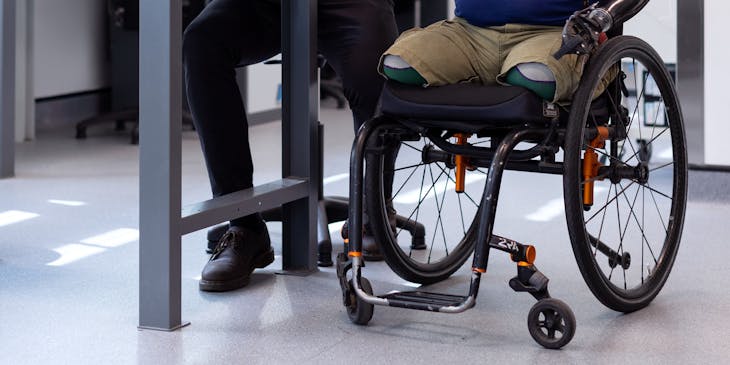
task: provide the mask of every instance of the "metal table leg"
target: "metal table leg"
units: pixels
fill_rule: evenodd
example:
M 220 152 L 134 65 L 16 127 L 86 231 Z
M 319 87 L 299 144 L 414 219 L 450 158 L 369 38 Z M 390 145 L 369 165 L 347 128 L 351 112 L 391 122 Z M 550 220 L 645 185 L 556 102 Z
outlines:
M 195 204 L 181 211 L 181 70 L 182 0 L 140 0 L 140 277 L 139 328 L 171 331 L 186 325 L 181 319 L 181 235 L 236 217 L 283 204 L 284 211 L 283 240 L 283 268 L 288 272 L 310 272 L 316 270 L 316 248 L 317 186 L 316 179 L 320 167 L 317 150 L 316 10 L 316 0 L 285 0 L 282 5 L 284 71 L 283 84 L 283 179 L 278 181 Z

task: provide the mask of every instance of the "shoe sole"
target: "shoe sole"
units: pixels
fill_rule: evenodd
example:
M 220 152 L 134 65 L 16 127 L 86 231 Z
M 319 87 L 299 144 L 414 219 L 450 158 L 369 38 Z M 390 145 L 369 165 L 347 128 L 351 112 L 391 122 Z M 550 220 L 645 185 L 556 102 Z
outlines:
M 210 281 L 201 279 L 199 282 L 199 290 L 210 292 L 223 292 L 237 289 L 246 286 L 250 281 L 252 271 L 245 276 L 225 281 Z M 274 252 L 272 247 L 268 251 L 261 254 L 254 258 L 254 268 L 264 268 L 274 262 Z

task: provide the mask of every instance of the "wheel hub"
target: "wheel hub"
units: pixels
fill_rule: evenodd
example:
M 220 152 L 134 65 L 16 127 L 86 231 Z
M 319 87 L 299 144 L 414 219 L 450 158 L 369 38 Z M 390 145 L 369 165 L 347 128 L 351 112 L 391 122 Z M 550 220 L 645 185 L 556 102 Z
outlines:
M 635 169 L 636 177 L 637 181 L 641 184 L 644 185 L 648 182 L 649 178 L 649 171 L 648 164 L 645 162 L 641 162 Z

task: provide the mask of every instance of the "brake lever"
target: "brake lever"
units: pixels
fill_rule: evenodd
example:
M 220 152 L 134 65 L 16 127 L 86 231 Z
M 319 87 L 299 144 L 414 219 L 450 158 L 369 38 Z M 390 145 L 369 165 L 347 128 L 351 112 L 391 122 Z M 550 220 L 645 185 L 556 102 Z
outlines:
M 590 7 L 576 12 L 572 15 L 568 19 L 562 33 L 562 43 L 561 48 L 552 56 L 558 60 L 568 53 L 583 54 L 588 54 L 592 52 L 598 44 L 603 33 L 594 32 L 591 24 L 586 16 L 595 8 L 595 4 Z

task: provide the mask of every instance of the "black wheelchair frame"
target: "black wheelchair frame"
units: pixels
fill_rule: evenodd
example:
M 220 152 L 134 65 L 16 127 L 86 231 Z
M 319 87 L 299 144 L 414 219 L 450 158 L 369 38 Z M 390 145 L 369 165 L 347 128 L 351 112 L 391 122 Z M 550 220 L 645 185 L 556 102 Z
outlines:
M 494 222 L 504 169 L 563 175 L 567 219 L 580 223 L 569 224 L 571 243 L 583 277 L 594 295 L 609 308 L 625 312 L 641 309 L 652 301 L 666 281 L 679 245 L 686 201 L 687 160 L 681 111 L 671 79 L 661 59 L 649 45 L 635 37 L 617 36 L 604 43 L 590 58 L 569 110 L 539 100 L 527 91 L 517 91 L 516 96 L 500 104 L 505 105 L 526 97 L 534 100 L 516 106 L 531 111 L 541 109 L 542 115 L 529 122 L 516 122 L 508 116 L 496 115 L 506 123 L 451 120 L 445 115 L 433 120 L 404 109 L 405 102 L 387 110 L 384 100 L 383 114 L 367 122 L 359 131 L 353 144 L 350 163 L 350 182 L 349 233 L 345 251 L 337 256 L 337 272 L 349 317 L 355 324 L 367 324 L 371 319 L 374 305 L 379 305 L 448 313 L 459 313 L 475 306 L 482 273 L 486 272 L 491 248 L 508 253 L 517 266 L 517 275 L 508 282 L 514 291 L 529 293 L 538 300 L 528 315 L 528 328 L 533 338 L 544 347 L 558 349 L 570 342 L 575 330 L 575 316 L 564 302 L 550 297 L 547 278 L 534 265 L 536 254 L 535 247 L 493 234 Z M 422 292 L 397 292 L 375 296 L 369 281 L 362 276 L 363 197 L 365 180 L 364 166 L 370 149 L 389 135 L 406 140 L 409 134 L 419 135 L 434 143 L 435 149 L 423 153 L 424 164 L 438 161 L 454 165 L 458 159 L 466 159 L 471 166 L 488 168 L 485 185 L 476 216 L 476 236 L 469 290 L 467 296 Z M 641 231 L 641 265 L 644 265 L 644 240 L 650 252 L 649 231 L 645 233 L 638 216 L 634 211 L 640 188 L 653 195 L 661 193 L 648 184 L 649 176 L 662 168 L 672 168 L 672 186 L 670 215 L 665 222 L 660 211 L 659 216 L 666 236 L 658 258 L 652 250 L 654 265 L 644 277 L 643 267 L 639 267 L 641 283 L 637 288 L 626 288 L 626 271 L 631 265 L 631 254 L 622 248 L 623 242 L 615 249 L 603 242 L 600 233 L 589 232 L 582 211 L 588 211 L 593 203 L 593 184 L 597 181 L 610 180 L 619 200 L 619 185 L 624 191 L 634 184 L 638 189 L 632 201 L 624 195 L 631 212 L 627 218 L 619 217 L 619 234 L 622 240 L 630 222 L 635 221 Z M 609 82 L 604 84 L 599 97 L 595 97 L 604 77 L 624 59 L 633 57 L 633 67 L 637 67 L 637 60 L 649 70 L 653 79 L 643 78 L 642 89 L 650 81 L 655 82 L 662 93 L 663 115 L 671 120 L 670 128 L 672 163 L 652 169 L 649 165 L 650 153 L 645 142 L 635 148 L 627 135 L 635 116 L 620 101 L 629 95 L 624 81 L 627 75 L 622 71 Z M 452 144 L 449 139 L 462 133 L 475 133 L 491 137 L 491 147 L 472 146 L 462 140 Z M 624 289 L 612 284 L 611 277 L 616 266 L 624 269 Z M 598 252 L 607 256 L 611 272 L 607 277 L 595 259 Z M 391 91 L 401 86 L 389 85 L 384 93 L 384 99 L 399 100 Z M 624 147 L 628 144 L 634 153 L 623 162 Z M 426 284 L 447 278 L 453 270 L 433 280 L 423 280 Z M 388 225 L 386 220 L 371 219 L 370 225 Z M 514 150 L 522 142 L 531 143 L 531 148 Z M 666 130 L 655 137 L 653 130 L 648 144 L 663 135 Z M 556 156 L 563 149 L 563 162 L 556 162 Z M 382 159 L 382 150 L 369 153 Z M 428 114 L 430 106 L 418 109 Z M 496 114 L 505 109 L 497 105 Z M 368 195 L 366 199 L 382 199 Z M 626 218 L 626 228 L 620 223 Z M 460 258 L 461 264 L 469 255 Z M 390 230 L 380 227 L 381 232 Z

